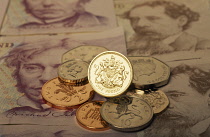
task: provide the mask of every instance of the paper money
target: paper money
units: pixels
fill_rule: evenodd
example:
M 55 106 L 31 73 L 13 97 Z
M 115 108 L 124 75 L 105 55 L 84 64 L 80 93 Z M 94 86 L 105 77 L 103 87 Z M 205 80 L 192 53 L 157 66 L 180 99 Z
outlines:
M 98 131 L 90 131 L 83 129 L 77 125 L 73 124 L 74 120 L 71 124 L 73 125 L 71 126 L 51 126 L 33 125 L 6 125 L 0 126 L 1 127 L 1 131 L 0 134 L 4 137 L 46 137 L 85 137 L 89 136 L 94 137 L 108 137 L 106 136 L 115 137 L 121 136 L 124 137 L 137 137 L 137 135 L 135 132 L 131 133 L 127 133 L 119 132 L 112 130 L 96 132 Z
M 2 0 L 0 4 L 0 30 L 1 28 L 1 27 L 3 20 L 5 16 L 5 14 L 8 4 L 9 0 Z
M 112 0 L 91 0 L 85 1 L 81 0 L 73 1 L 63 0 L 46 2 L 42 0 L 37 1 L 25 0 L 11 0 L 8 9 L 6 16 L 8 17 L 4 21 L 2 30 L 0 34 L 7 35 L 32 34 L 42 34 L 75 32 L 100 31 L 116 27 L 116 18 L 115 18 L 113 2 Z M 109 7 L 109 10 L 106 8 Z
M 194 0 L 176 1 L 152 1 L 134 0 L 129 1 L 125 0 L 115 0 L 115 7 L 118 23 L 125 28 L 128 56 L 153 56 L 166 61 L 179 60 L 197 58 L 203 56 L 196 54 L 201 51 L 209 49 L 210 42 L 210 38 L 209 36 L 210 32 L 209 25 L 210 18 L 208 9 L 209 7 L 208 1 L 204 0 L 198 2 Z M 172 5 L 174 6 L 166 9 L 172 9 L 165 12 L 165 7 Z M 180 27 L 174 27 L 180 24 Z M 178 13 L 181 9 L 183 11 Z
M 125 44 L 124 35 L 122 28 L 117 28 L 112 30 L 100 33 L 80 34 L 63 35 L 49 36 L 45 35 L 41 36 L 32 36 L 10 37 L 1 37 L 1 43 L 13 43 L 13 46 L 5 48 L 5 54 L 1 56 L 0 75 L 2 76 L 0 80 L 1 96 L 0 94 L 1 100 L 0 110 L 2 114 L 0 118 L 0 124 L 32 124 L 57 125 L 67 125 L 72 124 L 68 121 L 74 117 L 75 113 L 74 109 L 66 111 L 59 111 L 43 104 L 43 101 L 40 93 L 43 84 L 49 80 L 53 78 L 57 77 L 57 68 L 61 62 L 61 58 L 62 54 L 69 50 L 78 46 L 85 45 L 103 46 L 109 50 L 115 50 L 120 52 L 126 56 L 126 48 Z M 99 96 L 99 98 L 103 98 Z

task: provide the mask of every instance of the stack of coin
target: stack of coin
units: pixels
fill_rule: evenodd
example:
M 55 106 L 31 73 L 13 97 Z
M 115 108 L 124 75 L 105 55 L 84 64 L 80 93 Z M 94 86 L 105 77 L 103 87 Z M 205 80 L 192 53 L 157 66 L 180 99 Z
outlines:
M 103 47 L 102 47 L 86 45 L 84 46 L 80 46 L 71 50 L 67 51 L 62 57 L 62 64 L 59 66 L 58 71 L 58 77 L 51 80 L 50 80 L 43 85 L 42 90 L 42 94 L 43 98 L 47 104 L 55 108 L 62 109 L 77 108 L 82 104 L 88 101 L 93 97 L 94 93 L 94 91 L 91 85 L 89 84 L 87 76 L 88 72 L 89 61 L 93 59 L 96 55 L 104 51 L 107 51 L 107 49 Z
M 154 114 L 162 112 L 169 105 L 169 101 L 165 93 L 157 89 L 158 87 L 163 86 L 168 83 L 170 72 L 170 68 L 162 62 L 152 57 L 131 57 L 127 58 L 119 52 L 113 51 L 107 51 L 106 48 L 94 46 L 80 46 L 65 53 L 62 58 L 62 63 L 58 69 L 58 77 L 51 80 L 44 84 L 42 91 L 43 98 L 50 106 L 61 109 L 77 108 L 76 114 L 76 118 L 79 125 L 87 129 L 97 131 L 106 130 L 110 128 L 121 131 L 137 131 L 145 128 L 152 122 Z M 107 98 L 107 101 L 90 101 L 93 96 L 94 92 L 96 92 L 100 95 Z
M 103 102 L 101 101 L 93 101 L 89 102 L 92 98 L 94 94 L 94 91 L 88 80 L 88 69 L 90 61 L 97 55 L 102 52 L 107 51 L 107 48 L 101 47 L 86 45 L 87 46 L 80 46 L 71 50 L 67 51 L 62 57 L 62 64 L 58 68 L 58 77 L 55 78 L 45 83 L 42 88 L 42 96 L 46 103 L 52 107 L 59 109 L 78 109 L 76 113 L 76 117 L 78 124 L 87 129 L 97 131 L 101 131 L 109 129 L 108 123 L 102 119 L 99 110 Z
M 170 74 L 170 70 L 168 66 L 160 61 L 154 58 L 150 57 L 129 57 L 128 59 L 120 53 L 112 51 L 107 51 L 101 53 L 94 58 L 91 62 L 89 66 L 88 73 L 88 79 L 94 90 L 99 94 L 110 99 L 103 104 L 101 108 L 101 115 L 103 119 L 109 123 L 110 127 L 117 130 L 124 131 L 134 131 L 142 129 L 149 125 L 153 117 L 153 113 L 159 113 L 163 111 L 168 105 L 169 101 L 167 97 L 162 91 L 158 90 L 155 91 L 154 89 L 160 86 L 167 84 Z M 129 88 L 131 81 L 135 88 Z M 121 95 L 126 93 L 124 92 L 128 92 L 126 96 L 118 96 Z M 141 115 L 137 113 L 141 111 Z

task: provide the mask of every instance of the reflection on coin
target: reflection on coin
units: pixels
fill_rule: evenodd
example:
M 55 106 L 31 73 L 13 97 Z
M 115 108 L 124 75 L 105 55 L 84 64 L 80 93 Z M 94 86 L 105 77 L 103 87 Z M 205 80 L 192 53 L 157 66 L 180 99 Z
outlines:
M 91 101 L 93 102 L 88 102 L 80 106 L 77 110 L 76 114 L 77 122 L 83 127 L 90 130 L 97 131 L 101 131 L 109 129 L 108 123 L 101 118 L 100 111 L 99 111 L 103 102 L 104 101 Z
M 110 124 L 112 128 L 117 130 L 124 131 L 136 131 L 144 128 L 149 125 L 152 120 L 153 114 L 153 113 L 152 109 L 149 104 L 140 98 L 123 95 L 124 96 L 122 96 L 111 98 L 103 104 L 100 110 L 102 118 Z
M 128 59 L 123 55 L 117 52 L 113 51 L 106 51 L 96 56 L 91 62 L 88 69 L 88 79 L 91 85 L 96 92 L 101 95 L 107 97 L 112 97 L 117 96 L 123 93 L 129 87 L 133 77 L 133 74 L 132 67 Z
M 160 61 L 152 57 L 128 57 L 133 67 L 134 75 L 133 82 L 136 88 L 142 88 L 142 86 L 153 85 L 155 85 L 155 87 L 163 86 L 163 85 L 167 84 L 167 83 L 169 79 L 170 73 L 170 69 L 167 65 Z
M 69 61 L 62 64 L 58 67 L 58 75 L 61 80 L 67 83 L 76 83 L 74 84 L 78 83 L 81 83 L 85 81 L 87 81 L 88 68 L 89 64 L 81 60 L 71 60 L 73 61 Z
M 90 63 L 93 58 L 97 55 L 102 52 L 106 51 L 108 50 L 104 47 L 98 46 L 84 45 L 86 46 L 80 46 L 73 49 L 63 54 L 62 58 L 62 62 L 66 62 L 67 61 L 76 59 L 80 59 L 89 63 Z
M 150 93 L 145 93 L 144 91 L 140 90 L 136 90 L 136 92 L 127 92 L 127 95 L 139 97 L 146 101 L 152 108 L 154 113 L 159 113 L 163 111 L 165 109 L 166 109 L 169 104 L 169 102 L 168 98 L 164 92 L 160 90 L 154 91 L 148 92 Z
M 66 85 L 60 82 L 58 78 L 54 78 L 43 85 L 42 90 L 42 95 L 45 101 L 52 106 L 56 108 L 63 109 L 68 109 L 68 107 L 70 107 L 81 104 L 89 100 L 93 95 L 93 91 L 92 87 L 88 84 L 81 86 L 74 87 L 69 85 Z

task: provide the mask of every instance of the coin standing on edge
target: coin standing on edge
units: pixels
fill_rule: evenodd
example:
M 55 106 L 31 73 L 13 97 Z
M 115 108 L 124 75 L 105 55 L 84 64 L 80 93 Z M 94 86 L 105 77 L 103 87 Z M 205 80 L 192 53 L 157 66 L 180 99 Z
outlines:
M 133 78 L 133 72 L 132 67 L 129 61 L 125 56 L 118 52 L 112 51 L 107 51 L 101 53 L 94 58 L 91 62 L 88 69 L 88 78 L 89 82 L 95 91 L 99 94 L 106 97 L 114 97 L 120 95 L 125 92 L 128 87 L 129 87 L 131 82 Z
M 96 131 L 102 131 L 110 129 L 108 123 L 102 119 L 101 115 L 100 114 L 100 110 L 101 106 L 103 103 L 103 101 L 92 101 L 84 104 L 79 107 L 76 112 L 76 118 L 79 125 L 89 130 Z
M 71 108 L 75 106 L 78 107 L 78 105 L 79 105 L 87 101 L 93 96 L 94 92 L 90 84 L 88 84 L 81 86 L 74 87 L 69 85 L 66 85 L 60 82 L 58 78 L 55 78 L 45 83 L 42 88 L 42 95 L 47 104 L 53 107 L 60 109 L 66 109 Z
M 58 67 L 58 75 L 60 80 L 66 83 L 73 84 L 84 83 L 82 82 L 88 81 L 88 68 L 89 64 L 88 63 L 81 60 L 71 60 L 73 61 L 68 61 L 62 64 Z
M 93 58 L 100 53 L 106 51 L 107 51 L 109 50 L 104 47 L 99 46 L 83 45 L 85 46 L 80 46 L 70 50 L 63 54 L 62 59 L 62 61 L 63 63 L 67 61 L 76 59 L 80 59 L 89 63 L 90 63 Z
M 134 84 L 136 88 L 141 88 L 145 86 L 152 85 L 156 86 L 154 87 L 159 87 L 164 85 L 168 83 L 169 78 L 170 74 L 170 70 L 169 66 L 168 66 L 162 62 L 152 57 L 128 57 L 133 67 L 134 75 L 132 83 Z
M 122 96 L 111 98 L 103 104 L 100 110 L 102 118 L 111 125 L 110 126 L 110 127 L 116 130 L 123 131 L 135 131 L 140 130 L 146 127 L 151 123 L 153 116 L 153 111 L 149 104 L 140 98 L 128 96 L 126 95 L 122 95 Z
M 127 92 L 127 95 L 139 97 L 148 103 L 152 108 L 154 113 L 156 114 L 161 112 L 166 109 L 169 104 L 169 100 L 165 93 L 164 92 L 160 90 L 154 91 L 152 91 L 148 93 L 146 93 L 142 90 L 135 90 L 135 92 Z

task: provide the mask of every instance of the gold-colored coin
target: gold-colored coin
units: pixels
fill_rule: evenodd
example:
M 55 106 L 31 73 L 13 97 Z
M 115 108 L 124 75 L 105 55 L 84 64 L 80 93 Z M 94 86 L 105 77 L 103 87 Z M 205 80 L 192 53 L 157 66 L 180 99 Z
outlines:
M 169 100 L 165 93 L 164 92 L 160 90 L 154 91 L 152 91 L 145 93 L 145 91 L 141 90 L 137 90 L 134 92 L 127 92 L 127 95 L 139 97 L 146 101 L 152 108 L 154 113 L 159 113 L 166 109 L 169 104 Z
M 162 62 L 152 57 L 128 57 L 133 67 L 134 75 L 132 83 L 134 84 L 136 88 L 143 88 L 148 86 L 149 85 L 154 85 L 155 87 L 159 87 L 164 85 L 168 83 L 169 78 L 170 74 L 170 70 L 169 66 L 168 66 Z
M 58 75 L 60 80 L 66 83 L 73 84 L 78 85 L 76 84 L 82 83 L 86 81 L 88 81 L 88 76 L 87 78 L 88 72 L 88 68 L 89 64 L 81 60 L 71 60 L 73 61 L 68 61 L 62 64 L 58 67 Z
M 77 109 L 76 116 L 77 122 L 83 127 L 90 130 L 97 131 L 101 131 L 109 129 L 108 123 L 101 118 L 100 111 L 101 106 L 103 103 L 103 101 L 91 101 L 93 102 L 88 102 L 82 105 Z
M 45 83 L 42 88 L 42 95 L 44 99 L 47 103 L 53 107 L 61 109 L 66 109 L 71 108 L 74 106 L 76 106 L 83 103 L 87 101 L 92 97 L 94 92 L 90 84 L 82 85 L 84 86 L 79 86 L 75 87 L 70 85 L 66 85 L 60 82 L 58 78 L 55 78 Z
M 62 58 L 62 62 L 66 62 L 67 61 L 76 59 L 80 59 L 86 62 L 90 63 L 93 58 L 97 55 L 102 52 L 106 51 L 108 50 L 104 47 L 99 46 L 83 45 L 85 46 L 80 46 L 70 50 L 63 54 Z
M 88 69 L 88 79 L 91 85 L 96 92 L 101 95 L 107 97 L 114 97 L 119 95 L 125 92 L 128 87 L 129 87 L 131 82 L 133 78 L 133 74 L 132 67 L 129 61 L 125 56 L 118 52 L 112 51 L 105 51 L 107 52 L 103 52 L 95 57 L 91 62 Z

